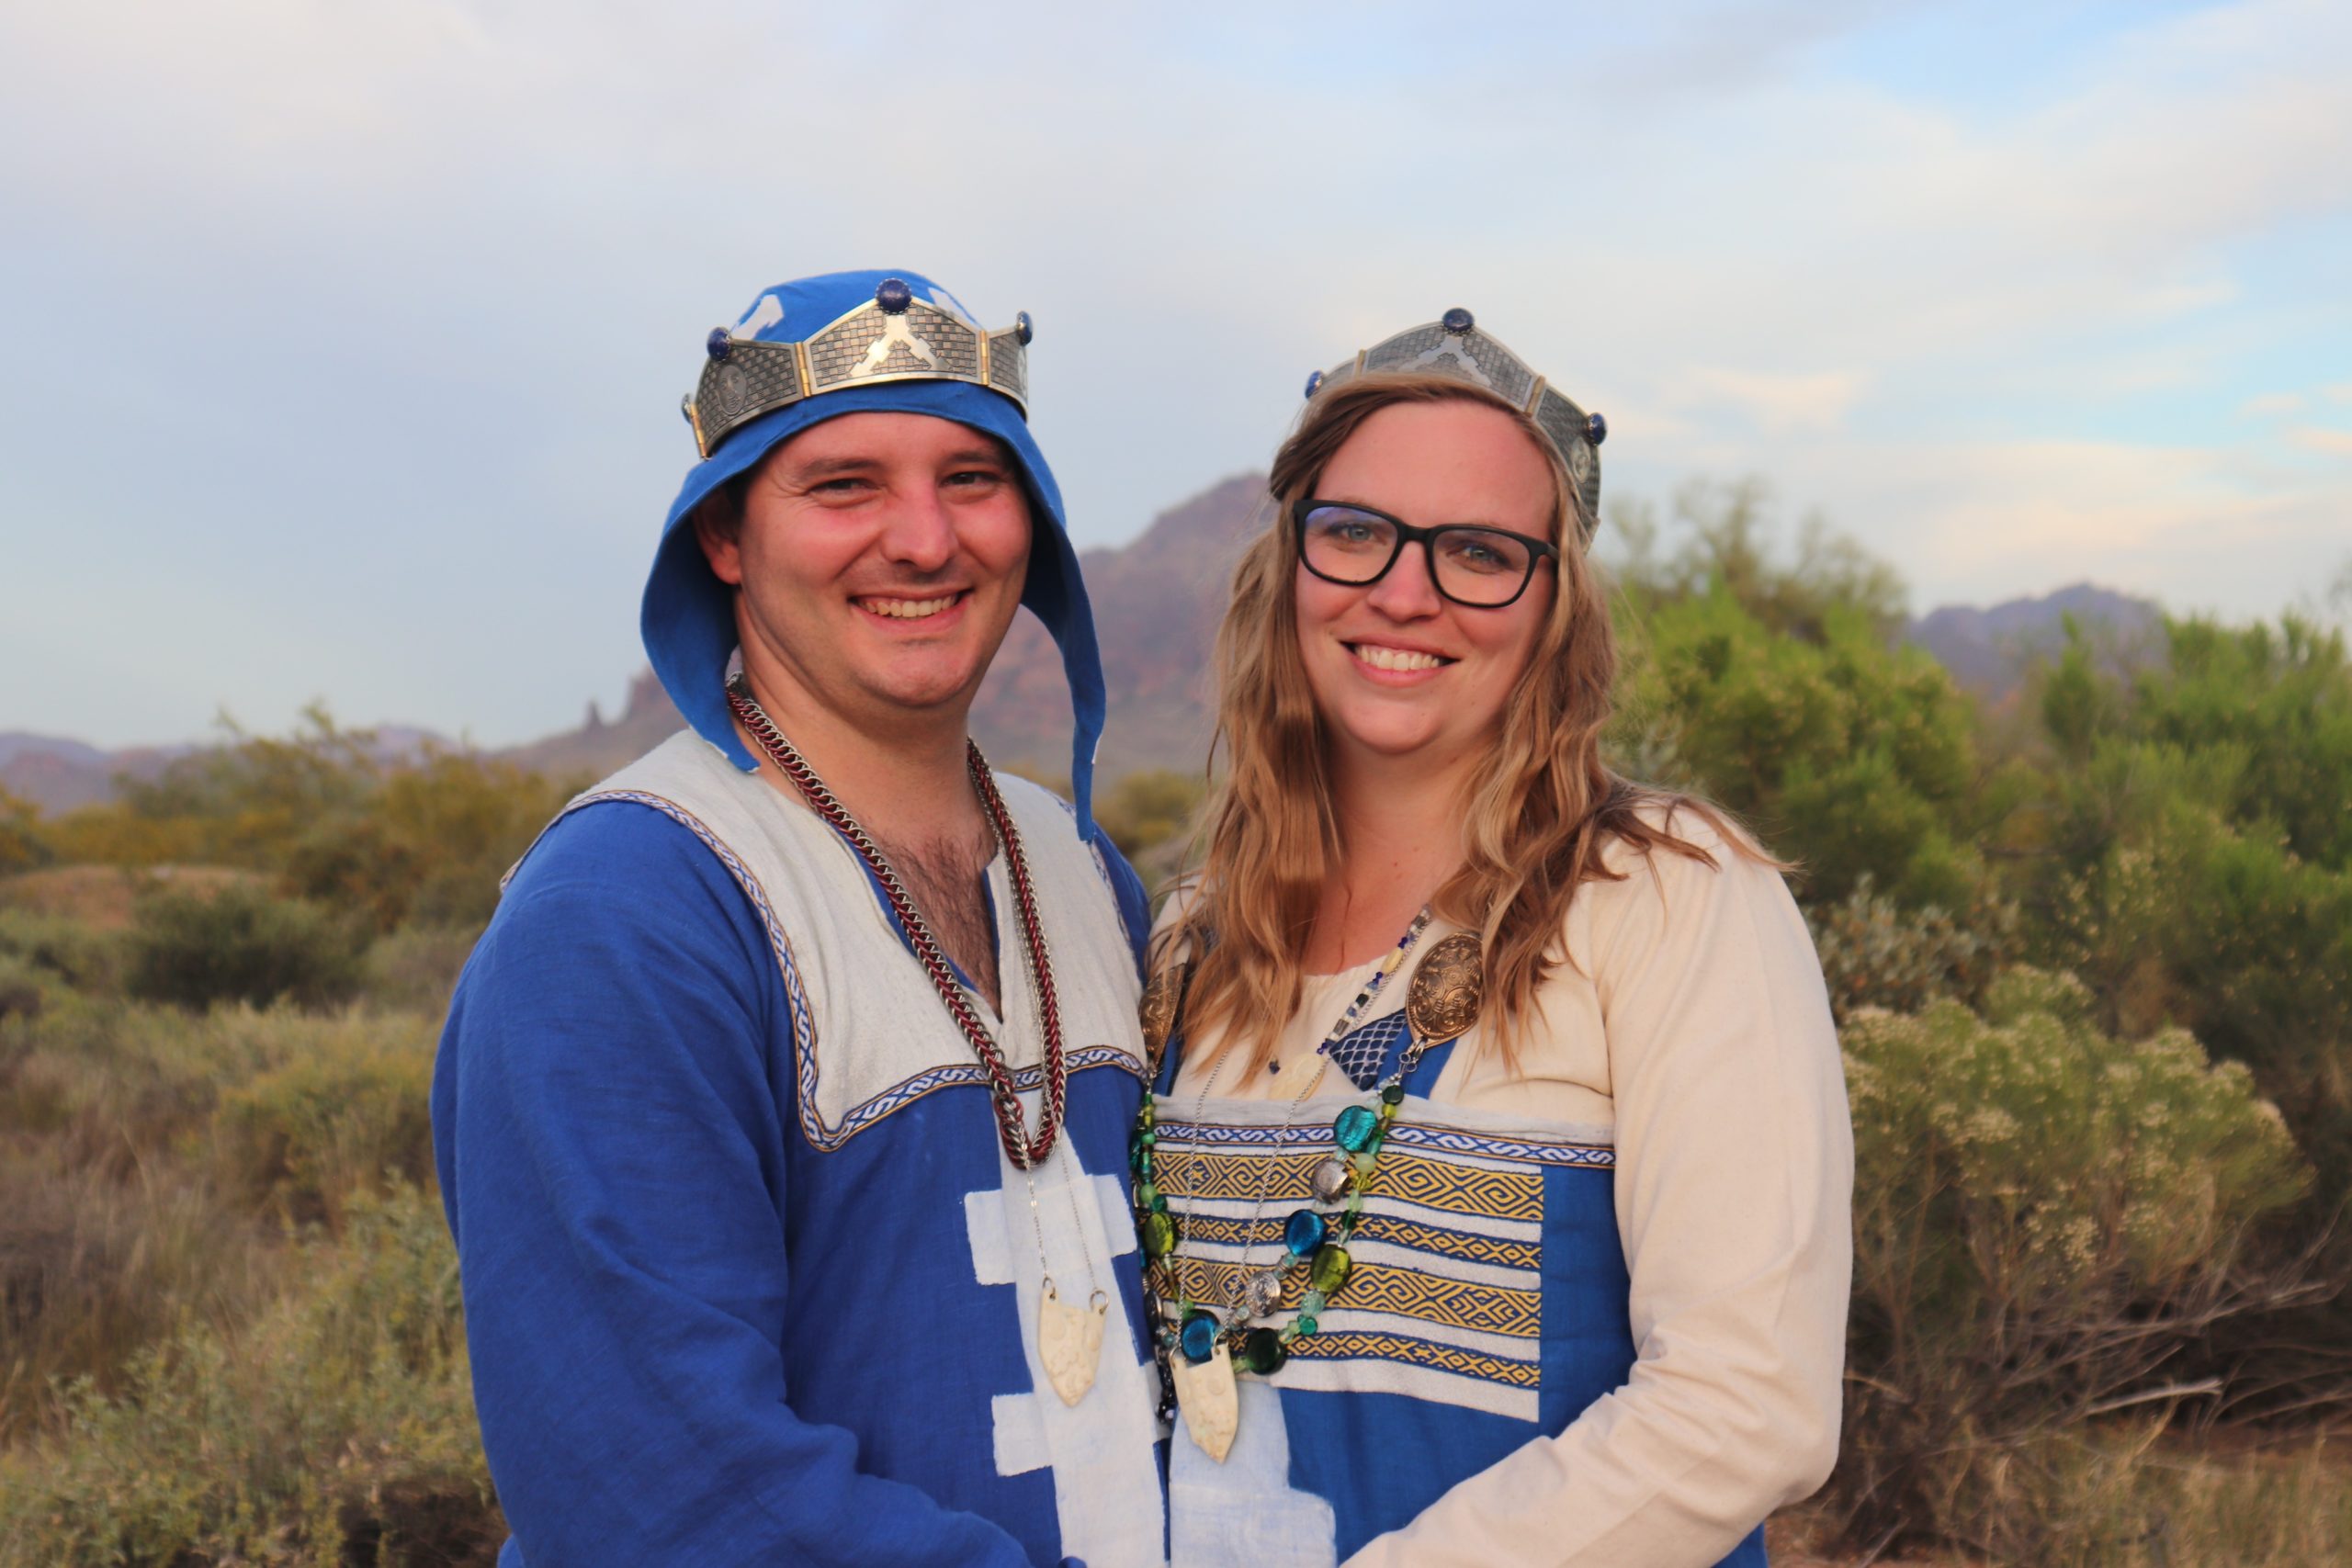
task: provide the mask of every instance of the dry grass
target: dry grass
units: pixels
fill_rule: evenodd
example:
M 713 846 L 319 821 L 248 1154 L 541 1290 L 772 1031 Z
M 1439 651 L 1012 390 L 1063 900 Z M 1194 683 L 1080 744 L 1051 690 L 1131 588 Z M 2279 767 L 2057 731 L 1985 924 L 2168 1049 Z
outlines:
M 101 931 L 120 931 L 130 928 L 137 902 L 143 895 L 165 889 L 209 893 L 230 886 L 266 885 L 269 879 L 250 871 L 208 866 L 165 866 L 144 870 L 79 863 L 28 872 L 0 879 L 0 908 L 16 908 L 33 914 L 76 920 Z

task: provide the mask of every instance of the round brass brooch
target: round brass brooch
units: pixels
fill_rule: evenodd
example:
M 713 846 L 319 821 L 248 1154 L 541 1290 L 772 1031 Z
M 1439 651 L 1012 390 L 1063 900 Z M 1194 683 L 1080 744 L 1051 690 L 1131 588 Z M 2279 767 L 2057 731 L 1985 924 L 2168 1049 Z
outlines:
M 1139 1001 L 1138 1017 L 1148 1062 L 1156 1072 L 1174 1027 L 1190 962 L 1179 962 L 1159 971 L 1145 988 Z
M 1406 1006 L 1407 1021 L 1418 1039 L 1432 1045 L 1459 1037 L 1476 1023 L 1483 1002 L 1484 971 L 1481 945 L 1477 936 L 1458 932 L 1439 942 L 1427 952 L 1414 972 Z

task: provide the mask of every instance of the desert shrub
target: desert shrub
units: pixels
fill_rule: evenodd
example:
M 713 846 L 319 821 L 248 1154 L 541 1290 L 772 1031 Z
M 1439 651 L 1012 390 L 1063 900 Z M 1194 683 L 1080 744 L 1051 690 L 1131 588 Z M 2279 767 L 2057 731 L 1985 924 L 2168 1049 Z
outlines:
M 436 1020 L 445 1017 L 458 976 L 481 933 L 475 925 L 412 925 L 401 927 L 376 942 L 368 952 L 363 996 L 369 1007 L 383 1010 L 416 1012 Z
M 0 1160 L 0 1187 L 8 1196 L 0 1212 L 0 1441 L 53 1416 L 51 1380 L 87 1377 L 106 1388 L 130 1356 L 181 1320 L 231 1321 L 257 1300 L 276 1275 L 268 1229 L 221 1199 L 208 1183 L 160 1164 L 124 1180 L 93 1169 L 62 1168 L 34 1154 Z
M 429 1094 L 433 1058 L 432 1033 L 423 1019 L 402 1018 L 376 1028 L 332 1034 L 309 1050 L 223 1091 L 212 1124 L 217 1166 L 230 1188 L 298 1223 L 322 1222 L 339 1230 L 350 1197 L 379 1189 L 388 1172 L 413 1184 L 426 1181 L 432 1169 Z
M 70 1393 L 64 1427 L 0 1458 L 0 1568 L 75 1568 L 86 1564 L 225 1568 L 232 1564 L 338 1568 L 343 1562 L 491 1564 L 503 1534 L 472 1416 L 454 1254 L 435 1200 L 406 1185 L 354 1203 L 346 1238 L 303 1245 L 287 1294 L 239 1329 L 190 1321 L 162 1345 L 137 1357 L 118 1393 L 82 1384 Z
M 285 1005 L 265 1011 L 229 1006 L 195 1015 L 173 1007 L 71 998 L 37 1019 L 0 1025 L 0 1132 L 40 1133 L 51 1141 L 63 1163 L 129 1178 L 157 1157 L 191 1156 L 209 1163 L 217 1113 L 227 1095 L 297 1064 L 318 1063 L 326 1070 L 364 1075 L 378 1060 L 401 1057 L 429 1065 L 434 1043 L 433 1021 L 411 1015 L 319 1014 Z
M 198 1010 L 223 1001 L 265 1007 L 285 997 L 303 1005 L 322 1007 L 349 998 L 359 987 L 364 942 L 350 926 L 316 904 L 280 898 L 249 886 L 232 886 L 210 895 L 163 892 L 141 901 L 132 929 L 127 988 L 132 997 Z
M 55 854 L 41 830 L 39 807 L 0 787 L 0 875 L 27 871 L 48 863 Z
M 74 919 L 12 908 L 0 908 L 0 959 L 16 959 L 46 982 L 85 991 L 105 991 L 119 985 L 122 964 L 121 943 L 115 935 Z
M 2126 1043 L 2095 1027 L 2090 996 L 2070 977 L 2015 970 L 1988 987 L 1982 1015 L 1946 1000 L 1914 1017 L 1864 1011 L 1843 1029 L 1857 1145 L 1856 1269 L 1845 1446 L 1831 1495 L 1850 1539 L 1876 1543 L 1913 1537 L 1960 1544 L 2005 1561 L 2048 1562 L 2077 1517 L 2081 1497 L 2111 1490 L 2085 1470 L 2132 1446 L 2085 1442 L 2095 1418 L 2121 1411 L 2160 1415 L 2181 1391 L 2163 1387 L 2164 1365 L 2223 1318 L 2280 1305 L 2295 1290 L 2247 1265 L 2256 1224 L 2300 1195 L 2305 1170 L 2275 1108 L 2257 1098 L 2242 1065 L 2211 1065 L 2193 1037 L 2176 1030 Z
M 1823 967 L 1833 1011 L 1841 1021 L 1866 1007 L 1904 1013 L 1918 1011 L 1933 1000 L 1950 998 L 1973 1006 L 2000 966 L 2015 958 L 2017 916 L 2012 907 L 1984 899 L 1962 920 L 1934 906 L 1909 911 L 1878 892 L 1867 873 L 1844 900 L 1807 909 L 1806 916 Z

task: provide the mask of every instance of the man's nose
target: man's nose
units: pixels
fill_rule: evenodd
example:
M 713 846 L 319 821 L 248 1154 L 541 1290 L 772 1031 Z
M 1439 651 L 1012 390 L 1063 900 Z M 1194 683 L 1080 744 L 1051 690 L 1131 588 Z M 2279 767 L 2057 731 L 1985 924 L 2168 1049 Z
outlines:
M 1442 598 L 1437 592 L 1430 573 L 1430 560 L 1427 541 L 1414 540 L 1408 543 L 1384 576 L 1373 585 L 1366 600 L 1374 608 L 1395 620 L 1424 619 L 1442 609 Z
M 883 531 L 881 545 L 887 558 L 922 572 L 936 571 L 953 559 L 958 546 L 952 512 L 934 486 L 923 486 L 897 496 Z

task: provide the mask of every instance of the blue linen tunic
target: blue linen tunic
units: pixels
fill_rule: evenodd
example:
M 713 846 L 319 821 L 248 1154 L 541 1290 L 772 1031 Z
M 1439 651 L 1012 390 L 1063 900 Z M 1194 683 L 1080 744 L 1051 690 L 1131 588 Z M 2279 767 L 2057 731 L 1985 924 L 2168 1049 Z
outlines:
M 503 1566 L 593 1563 L 1054 1564 L 1080 1547 L 1066 1539 L 1073 1513 L 1125 1511 L 1125 1545 L 1093 1552 L 1093 1568 L 1160 1560 L 1159 1478 L 1143 1373 L 1138 1279 L 1114 1175 L 1055 1177 L 1064 1168 L 1118 1174 L 1142 1085 L 1136 1041 L 1072 1038 L 1065 1145 L 1036 1175 L 1046 1224 L 1071 1216 L 1114 1303 L 1094 1402 L 1129 1400 L 1135 1411 L 1078 1407 L 1116 1431 L 1090 1474 L 1034 1361 L 1037 1247 L 998 1214 L 1022 1212 L 984 1088 L 967 1050 L 831 1121 L 811 1108 L 818 1055 L 831 1073 L 870 1042 L 828 1038 L 811 949 L 904 939 L 865 882 L 854 893 L 873 920 L 821 931 L 786 930 L 747 857 L 663 798 L 606 788 L 558 820 L 524 861 L 463 975 L 442 1043 L 432 1096 L 439 1178 L 460 1257 L 477 1403 L 492 1474 L 513 1530 Z M 1033 800 L 1023 833 L 1050 920 L 1114 922 L 1129 959 L 1145 924 L 1141 888 L 1115 852 L 1087 847 L 1059 813 L 1068 844 L 1042 843 Z M 1091 974 L 1068 953 L 1057 980 L 1069 1013 L 1093 992 L 1131 1021 L 1135 976 Z M 1023 985 L 1018 949 L 1000 950 L 1006 991 Z M 1091 895 L 1071 886 L 1072 856 L 1092 858 Z M 1073 1264 L 1060 1284 L 1065 1300 L 1084 1301 Z

